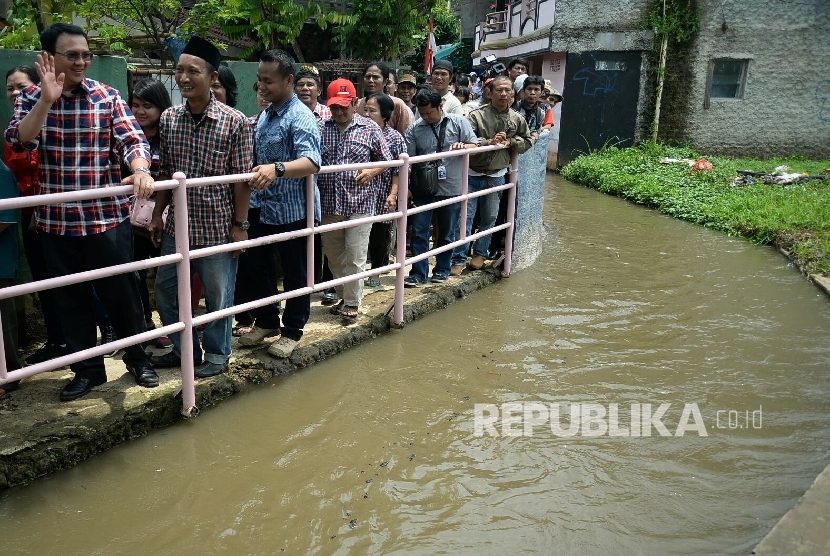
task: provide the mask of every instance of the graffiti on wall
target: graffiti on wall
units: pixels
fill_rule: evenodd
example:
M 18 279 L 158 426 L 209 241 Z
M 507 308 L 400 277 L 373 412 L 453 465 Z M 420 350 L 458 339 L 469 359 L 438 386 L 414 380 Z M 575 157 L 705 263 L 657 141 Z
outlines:
M 618 72 L 603 71 L 599 72 L 586 68 L 581 68 L 573 77 L 573 81 L 583 81 L 583 96 L 589 96 L 594 97 L 599 93 L 607 93 L 616 92 L 616 87 Z

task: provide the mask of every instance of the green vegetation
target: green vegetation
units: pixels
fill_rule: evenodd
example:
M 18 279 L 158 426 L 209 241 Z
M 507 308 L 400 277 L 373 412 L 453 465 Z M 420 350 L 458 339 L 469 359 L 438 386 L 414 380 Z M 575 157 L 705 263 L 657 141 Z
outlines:
M 665 157 L 697 160 L 702 157 L 691 149 L 645 143 L 639 146 L 622 149 L 612 147 L 596 153 L 579 157 L 564 168 L 561 173 L 566 179 L 652 207 L 664 213 L 735 236 L 743 236 L 756 243 L 777 245 L 791 252 L 797 265 L 806 272 L 830 274 L 830 187 L 830 160 L 810 161 L 799 156 L 764 160 L 745 158 L 705 157 L 714 166 L 711 171 L 693 171 L 684 163 L 660 164 L 660 159 Z M 815 179 L 784 186 L 760 184 L 737 187 L 730 185 L 739 169 L 772 173 L 776 166 L 787 165 L 790 172 L 828 175 L 828 180 Z
M 418 72 L 422 72 L 427 42 L 429 16 L 433 16 L 434 27 L 433 31 L 437 45 L 443 45 L 454 44 L 460 41 L 460 22 L 454 11 L 444 3 L 439 2 L 414 26 L 415 32 L 412 37 L 416 42 L 410 53 L 403 58 L 403 62 Z M 469 52 L 461 50 L 461 55 L 465 56 L 465 68 L 469 63 Z M 458 60 L 452 59 L 454 66 L 459 66 Z
M 654 102 L 655 106 L 651 127 L 651 141 L 657 141 L 658 135 L 663 90 L 667 80 L 673 81 L 675 76 L 671 76 L 667 71 L 667 66 L 671 42 L 673 57 L 683 57 L 682 51 L 689 45 L 700 26 L 700 15 L 696 0 L 654 0 L 645 22 L 644 28 L 654 30 L 655 36 L 659 41 L 657 68 L 657 77 Z
M 59 20 L 71 21 L 74 14 L 86 21 L 81 25 L 94 35 L 92 42 L 94 49 L 131 55 L 135 49 L 153 53 L 164 67 L 169 58 L 163 42 L 167 37 L 200 34 L 217 24 L 230 39 L 252 38 L 255 44 L 239 56 L 245 58 L 261 50 L 277 47 L 298 50 L 297 40 L 305 24 L 314 25 L 323 30 L 331 29 L 331 34 L 343 57 L 388 60 L 401 58 L 414 49 L 423 47 L 430 13 L 435 16 L 437 41 L 457 42 L 459 33 L 458 20 L 451 10 L 436 0 L 370 0 L 350 5 L 312 0 L 199 0 L 192 3 L 176 0 L 11 0 L 5 15 L 8 25 L 0 31 L 0 47 L 39 50 L 38 35 L 47 25 Z M 227 45 L 216 43 L 221 49 Z
M 334 27 L 335 40 L 341 50 L 341 57 L 368 60 L 377 59 L 386 60 L 399 58 L 417 44 L 416 33 L 426 27 L 428 22 L 428 12 L 437 4 L 436 0 L 372 0 L 361 2 L 354 2 L 350 13 L 352 20 L 348 23 Z

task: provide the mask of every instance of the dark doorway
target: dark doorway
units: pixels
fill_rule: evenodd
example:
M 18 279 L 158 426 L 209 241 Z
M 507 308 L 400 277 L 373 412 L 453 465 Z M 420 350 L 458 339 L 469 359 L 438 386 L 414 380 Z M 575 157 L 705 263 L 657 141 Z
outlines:
M 563 166 L 581 154 L 600 149 L 604 145 L 631 146 L 634 139 L 639 97 L 641 52 L 616 52 L 594 51 L 581 53 L 568 53 L 565 74 L 558 155 L 558 165 Z

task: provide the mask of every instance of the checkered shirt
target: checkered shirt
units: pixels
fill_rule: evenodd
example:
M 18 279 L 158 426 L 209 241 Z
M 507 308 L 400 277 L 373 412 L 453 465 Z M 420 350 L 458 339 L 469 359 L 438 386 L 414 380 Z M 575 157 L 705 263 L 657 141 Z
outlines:
M 86 78 L 74 92 L 62 95 L 51 107 L 40 133 L 31 141 L 25 144 L 19 142 L 19 124 L 41 97 L 40 87 L 32 86 L 24 90 L 15 104 L 15 110 L 6 132 L 6 139 L 16 151 L 39 150 L 39 193 L 46 194 L 120 186 L 121 177 L 120 163 L 123 159 L 127 165 L 139 157 L 151 161 L 150 147 L 136 120 L 117 90 L 105 84 Z M 35 216 L 38 227 L 46 233 L 70 236 L 82 236 L 102 233 L 115 227 L 129 216 L 129 199 L 125 194 L 111 197 L 36 207 Z
M 332 114 L 330 108 L 324 104 L 317 102 L 317 103 L 313 111 L 312 111 L 318 123 L 324 120 L 332 118 Z
M 389 168 L 382 173 L 373 181 L 378 190 L 377 197 L 376 214 L 383 214 L 388 212 L 386 204 L 386 200 L 391 192 L 392 186 L 392 177 L 398 174 L 399 168 Z M 384 138 L 393 158 L 397 159 L 401 153 L 406 152 L 406 147 L 403 136 L 395 129 L 387 125 L 382 130 Z
M 361 163 L 389 160 L 393 158 L 379 126 L 368 118 L 355 114 L 353 120 L 342 134 L 332 118 L 320 122 L 322 166 Z M 358 186 L 354 180 L 354 171 L 320 174 L 318 184 L 320 190 L 323 215 L 332 215 L 349 216 L 353 214 L 363 214 L 374 215 L 377 202 L 377 188 L 370 183 L 368 186 Z
M 212 97 L 199 123 L 195 122 L 186 103 L 169 108 L 162 114 L 159 124 L 159 134 L 161 138 L 161 176 L 172 176 L 174 172 L 181 171 L 189 178 L 217 176 L 250 172 L 253 158 L 253 132 L 246 115 L 218 101 Z M 224 244 L 228 242 L 234 216 L 233 184 L 224 183 L 187 189 L 188 207 L 189 244 L 193 247 L 200 247 Z M 174 237 L 175 206 L 174 201 L 163 231 Z
M 250 195 L 249 208 L 260 208 L 261 204 L 261 199 L 260 191 L 252 189 Z M 248 121 L 251 126 L 254 137 L 255 138 L 257 123 L 259 118 L 262 113 L 262 111 L 255 115 L 248 117 Z M 254 138 L 254 143 L 256 147 L 256 140 Z

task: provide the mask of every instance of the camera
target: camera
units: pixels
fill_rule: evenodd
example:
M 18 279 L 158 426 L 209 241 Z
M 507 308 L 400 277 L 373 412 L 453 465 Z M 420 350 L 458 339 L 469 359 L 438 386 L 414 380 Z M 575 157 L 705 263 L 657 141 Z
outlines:
M 494 77 L 500 74 L 506 70 L 506 66 L 502 63 L 497 61 L 498 57 L 494 54 L 490 54 L 481 58 L 481 62 L 487 66 L 487 70 L 485 73 L 485 78 Z

